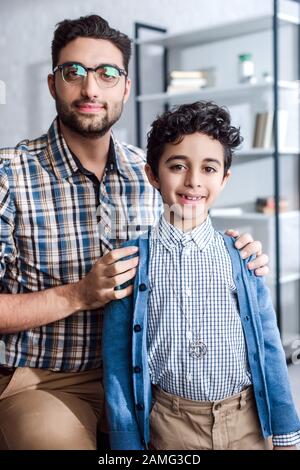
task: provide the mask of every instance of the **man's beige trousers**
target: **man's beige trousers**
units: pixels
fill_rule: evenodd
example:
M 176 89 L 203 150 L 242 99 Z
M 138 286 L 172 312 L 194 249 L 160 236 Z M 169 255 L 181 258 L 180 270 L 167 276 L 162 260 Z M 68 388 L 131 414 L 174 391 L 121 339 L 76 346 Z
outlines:
M 24 367 L 26 368 L 17 368 L 13 371 L 0 369 L 0 450 L 27 450 L 82 449 L 91 450 L 96 449 L 97 423 L 103 411 L 103 391 L 99 369 L 90 371 L 71 373 L 54 372 L 46 370 Z

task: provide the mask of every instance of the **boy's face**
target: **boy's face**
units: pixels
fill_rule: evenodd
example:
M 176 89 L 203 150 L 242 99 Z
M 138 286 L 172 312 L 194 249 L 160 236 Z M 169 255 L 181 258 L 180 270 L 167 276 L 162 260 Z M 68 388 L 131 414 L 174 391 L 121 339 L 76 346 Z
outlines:
M 119 119 L 123 109 L 123 105 L 128 99 L 130 91 L 130 80 L 121 75 L 118 84 L 111 88 L 102 88 L 98 86 L 96 79 L 93 73 L 89 73 L 82 85 L 78 84 L 67 84 L 63 79 L 60 71 L 57 71 L 54 76 L 51 73 L 48 77 L 48 84 L 51 93 L 56 102 L 56 106 L 59 117 L 63 123 L 77 133 L 89 137 L 99 137 L 108 131 L 113 124 Z M 94 68 L 101 64 L 109 64 L 124 68 L 122 53 L 114 44 L 107 40 L 79 37 L 70 42 L 60 51 L 59 60 L 59 65 L 68 62 L 73 62 L 80 63 L 88 67 Z
M 204 134 L 198 132 L 193 134 L 184 136 L 183 140 L 178 144 L 166 144 L 164 151 L 159 162 L 158 175 L 158 179 L 154 176 L 149 165 L 146 165 L 146 170 L 150 183 L 160 191 L 163 201 L 169 208 L 171 213 L 174 214 L 170 220 L 171 223 L 186 231 L 191 230 L 202 223 L 206 218 L 208 214 L 208 210 L 213 204 L 215 200 L 224 187 L 230 175 L 229 171 L 224 177 L 224 152 L 222 144 L 218 141 Z

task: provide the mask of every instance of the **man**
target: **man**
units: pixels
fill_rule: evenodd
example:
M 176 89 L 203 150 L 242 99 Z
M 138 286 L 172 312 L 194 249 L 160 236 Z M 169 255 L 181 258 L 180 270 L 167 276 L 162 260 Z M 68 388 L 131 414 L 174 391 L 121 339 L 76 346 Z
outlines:
M 1 281 L 0 308 L 0 339 L 5 358 L 0 369 L 0 449 L 95 449 L 97 423 L 103 412 L 103 392 L 101 382 L 101 335 L 103 306 L 111 300 L 124 298 L 133 292 L 131 286 L 119 290 L 114 288 L 130 281 L 135 275 L 138 258 L 121 260 L 133 253 L 131 248 L 118 248 L 120 243 L 139 234 L 152 224 L 160 212 L 161 204 L 159 194 L 145 181 L 143 152 L 129 145 L 121 144 L 114 139 L 110 129 L 118 119 L 129 96 L 131 83 L 127 76 L 131 45 L 127 36 L 113 29 L 100 17 L 94 15 L 77 20 L 61 22 L 55 32 L 52 48 L 53 72 L 48 78 L 50 92 L 55 101 L 58 116 L 52 124 L 47 134 L 34 141 L 23 141 L 14 149 L 3 149 L 0 154 L 0 277 Z M 261 246 L 246 235 L 238 239 L 237 247 L 243 247 L 243 256 L 260 252 Z M 266 255 L 260 255 L 252 264 L 258 274 L 266 274 Z

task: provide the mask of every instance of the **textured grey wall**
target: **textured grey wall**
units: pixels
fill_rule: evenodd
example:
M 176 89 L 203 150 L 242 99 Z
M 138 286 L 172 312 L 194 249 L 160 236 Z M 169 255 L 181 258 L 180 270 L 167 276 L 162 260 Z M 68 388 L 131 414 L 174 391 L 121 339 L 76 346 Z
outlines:
M 47 130 L 55 112 L 51 97 L 48 93 L 46 80 L 47 74 L 50 70 L 50 46 L 55 24 L 65 18 L 73 18 L 90 13 L 97 13 L 107 19 L 111 25 L 132 36 L 134 21 L 146 22 L 167 27 L 170 32 L 182 31 L 262 14 L 271 11 L 271 0 L 264 1 L 258 0 L 187 0 L 183 3 L 176 0 L 116 0 L 112 1 L 92 0 L 83 1 L 79 0 L 0 0 L 0 79 L 2 94 L 4 81 L 6 90 L 6 104 L 0 104 L 0 147 L 11 145 L 24 138 L 36 136 Z M 134 143 L 134 114 L 133 99 L 131 98 L 122 119 L 117 127 L 120 137 Z

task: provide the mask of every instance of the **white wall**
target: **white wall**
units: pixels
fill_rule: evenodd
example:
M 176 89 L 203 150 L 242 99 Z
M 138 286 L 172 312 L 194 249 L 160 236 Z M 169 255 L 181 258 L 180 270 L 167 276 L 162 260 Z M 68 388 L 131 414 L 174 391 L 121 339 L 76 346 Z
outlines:
M 262 14 L 271 11 L 272 0 L 191 0 L 183 2 L 176 0 L 116 0 L 112 1 L 92 0 L 25 0 L 0 0 L 0 85 L 4 81 L 6 90 L 6 104 L 0 104 L 0 147 L 12 145 L 24 138 L 37 136 L 46 131 L 55 114 L 55 110 L 47 88 L 46 77 L 51 68 L 50 47 L 55 24 L 65 18 L 74 18 L 91 13 L 99 14 L 108 20 L 112 26 L 132 36 L 134 21 L 144 22 L 168 28 L 169 32 L 176 32 Z M 123 117 L 117 127 L 122 138 L 134 144 L 134 111 L 133 100 L 131 97 Z

